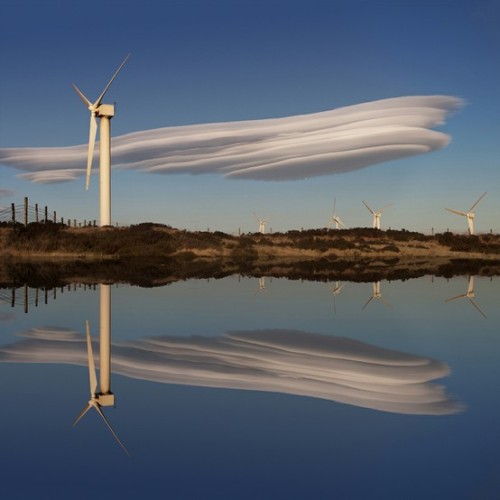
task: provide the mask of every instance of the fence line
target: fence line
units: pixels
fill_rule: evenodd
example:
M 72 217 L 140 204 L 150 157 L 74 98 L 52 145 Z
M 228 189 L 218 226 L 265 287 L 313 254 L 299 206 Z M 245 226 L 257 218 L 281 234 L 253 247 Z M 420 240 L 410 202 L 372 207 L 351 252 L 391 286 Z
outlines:
M 18 204 L 12 203 L 10 207 L 0 207 L 0 223 L 5 223 L 14 225 L 19 224 L 26 226 L 31 223 L 58 223 L 57 211 L 49 211 L 48 206 L 40 207 L 38 203 L 30 206 L 28 197 L 24 197 L 24 204 Z M 96 226 L 96 220 L 85 220 L 82 222 L 75 219 L 60 217 L 59 222 L 64 225 L 71 227 L 75 227 Z
M 24 312 L 28 314 L 30 306 L 38 307 L 39 305 L 48 304 L 49 300 L 56 300 L 58 293 L 62 294 L 65 292 L 75 291 L 82 288 L 85 290 L 96 290 L 96 284 L 68 284 L 58 287 L 51 287 L 33 288 L 26 285 L 19 287 L 12 287 L 4 289 L 0 289 L 0 303 L 8 304 L 12 307 L 20 306 L 24 308 Z

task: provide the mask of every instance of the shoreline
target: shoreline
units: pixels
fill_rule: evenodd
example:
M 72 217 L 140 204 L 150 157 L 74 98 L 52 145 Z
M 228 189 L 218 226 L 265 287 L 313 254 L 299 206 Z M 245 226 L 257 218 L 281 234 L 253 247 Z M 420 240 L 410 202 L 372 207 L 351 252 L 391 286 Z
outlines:
M 322 229 L 269 234 L 256 233 L 234 236 L 219 232 L 189 232 L 149 223 L 126 228 L 68 228 L 55 224 L 46 224 L 16 228 L 0 228 L 0 286 L 16 283 L 61 284 L 80 282 L 126 282 L 143 286 L 157 286 L 184 279 L 222 277 L 237 274 L 256 277 L 267 276 L 326 281 L 377 281 L 383 279 L 409 279 L 430 274 L 449 277 L 454 275 L 473 274 L 488 276 L 500 275 L 500 235 L 463 236 L 446 233 L 430 236 L 407 231 L 385 231 L 362 228 L 350 230 L 330 230 Z

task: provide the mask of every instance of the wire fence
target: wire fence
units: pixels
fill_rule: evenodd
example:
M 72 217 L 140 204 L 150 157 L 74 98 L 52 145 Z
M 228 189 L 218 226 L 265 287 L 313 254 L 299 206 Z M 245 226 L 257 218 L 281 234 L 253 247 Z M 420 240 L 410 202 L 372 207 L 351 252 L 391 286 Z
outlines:
M 12 203 L 10 207 L 0 207 L 0 223 L 11 225 L 21 224 L 26 226 L 31 223 L 60 223 L 67 226 L 74 227 L 96 226 L 96 220 L 80 220 L 62 217 L 58 218 L 57 211 L 49 210 L 48 206 L 39 206 L 39 204 L 30 205 L 26 196 L 23 204 L 18 204 Z
M 58 295 L 69 292 L 83 289 L 84 290 L 95 291 L 98 285 L 92 284 L 69 284 L 64 286 L 48 288 L 49 287 L 33 288 L 26 285 L 19 287 L 15 287 L 0 289 L 0 304 L 8 304 L 12 307 L 23 307 L 26 314 L 31 307 L 38 307 L 43 304 L 47 304 L 52 300 L 56 300 Z

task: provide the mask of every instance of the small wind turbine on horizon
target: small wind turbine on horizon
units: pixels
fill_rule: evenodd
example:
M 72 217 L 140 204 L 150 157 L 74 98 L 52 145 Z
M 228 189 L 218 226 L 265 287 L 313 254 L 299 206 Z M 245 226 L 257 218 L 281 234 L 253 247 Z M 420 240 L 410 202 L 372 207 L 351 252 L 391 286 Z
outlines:
M 444 209 L 448 211 L 458 215 L 463 216 L 467 218 L 468 227 L 468 231 L 469 235 L 474 235 L 474 219 L 475 215 L 473 210 L 479 203 L 488 192 L 484 192 L 472 206 L 467 213 L 465 212 L 447 208 Z
M 86 333 L 88 362 L 90 389 L 90 399 L 73 423 L 73 428 L 77 424 L 90 409 L 94 408 L 103 420 L 117 442 L 126 454 L 129 455 L 128 451 L 115 432 L 103 412 L 101 407 L 115 406 L 115 395 L 110 391 L 111 360 L 110 356 L 111 348 L 110 325 L 110 285 L 100 285 L 100 338 L 99 342 L 100 352 L 99 360 L 100 364 L 99 375 L 100 375 L 99 392 L 97 392 L 97 378 L 90 331 L 90 326 L 88 320 L 86 323 Z
M 483 312 L 478 305 L 473 299 L 475 298 L 474 287 L 474 276 L 470 275 L 468 279 L 468 283 L 467 292 L 463 294 L 447 299 L 444 303 L 448 303 L 455 300 L 463 298 L 467 298 L 470 302 L 478 311 L 483 317 L 488 318 Z
M 338 215 L 336 215 L 336 198 L 334 198 L 334 203 L 333 214 L 329 221 L 327 225 L 327 228 L 334 224 L 336 230 L 338 230 L 341 226 L 347 229 L 347 227 L 342 221 Z
M 381 229 L 381 217 L 383 210 L 393 205 L 393 203 L 387 205 L 378 210 L 375 211 L 370 208 L 367 203 L 363 200 L 363 203 L 365 206 L 373 216 L 373 228 L 380 229 Z
M 261 219 L 254 213 L 254 215 L 259 223 L 259 233 L 264 234 L 265 234 L 265 226 L 269 218 Z
M 89 189 L 91 171 L 97 132 L 97 118 L 100 118 L 99 147 L 100 200 L 100 226 L 106 226 L 111 224 L 111 137 L 110 120 L 114 116 L 115 110 L 114 104 L 102 104 L 103 99 L 110 86 L 130 56 L 129 53 L 116 71 L 96 101 L 92 103 L 80 90 L 74 83 L 72 85 L 79 96 L 90 112 L 90 122 L 87 164 L 86 183 L 86 189 Z

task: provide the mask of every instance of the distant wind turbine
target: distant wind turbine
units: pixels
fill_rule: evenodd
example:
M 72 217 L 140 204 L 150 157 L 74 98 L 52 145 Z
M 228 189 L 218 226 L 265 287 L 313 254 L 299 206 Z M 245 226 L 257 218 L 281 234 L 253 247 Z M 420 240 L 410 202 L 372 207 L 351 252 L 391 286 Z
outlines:
M 97 117 L 100 117 L 99 160 L 100 186 L 100 226 L 106 226 L 111 224 L 111 139 L 110 120 L 114 116 L 115 108 L 114 104 L 101 104 L 104 96 L 112 83 L 130 56 L 130 53 L 120 65 L 103 91 L 93 104 L 74 83 L 72 85 L 79 96 L 90 112 L 90 122 L 87 167 L 86 190 L 89 188 L 92 163 L 97 132 Z
M 483 312 L 478 305 L 473 299 L 475 298 L 474 287 L 474 276 L 470 275 L 468 279 L 468 283 L 467 292 L 464 294 L 462 294 L 448 299 L 444 302 L 447 303 L 458 299 L 467 298 L 470 302 L 478 311 L 483 317 L 488 318 Z
M 381 224 L 380 226 L 382 212 L 387 208 L 393 205 L 392 203 L 383 207 L 380 209 L 376 211 L 372 210 L 364 200 L 363 203 L 365 206 L 369 211 L 369 212 L 373 214 L 373 228 L 380 229 L 381 229 Z
M 265 232 L 265 226 L 269 218 L 261 219 L 254 213 L 254 215 L 259 223 L 259 233 L 264 234 Z
M 469 210 L 468 212 L 464 212 L 452 209 L 446 208 L 444 209 L 455 214 L 466 217 L 467 219 L 468 227 L 468 231 L 469 235 L 473 235 L 474 233 L 474 219 L 475 215 L 473 211 L 473 210 L 487 193 L 485 191 L 480 197 L 472 206 Z
M 347 228 L 338 215 L 336 215 L 336 199 L 334 199 L 334 203 L 333 214 L 328 223 L 327 226 L 328 227 L 332 225 L 335 225 L 335 229 L 339 230 L 337 229 L 341 226 L 347 229 Z

